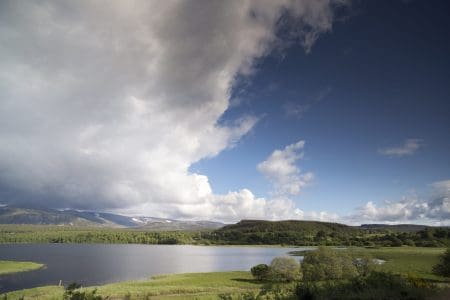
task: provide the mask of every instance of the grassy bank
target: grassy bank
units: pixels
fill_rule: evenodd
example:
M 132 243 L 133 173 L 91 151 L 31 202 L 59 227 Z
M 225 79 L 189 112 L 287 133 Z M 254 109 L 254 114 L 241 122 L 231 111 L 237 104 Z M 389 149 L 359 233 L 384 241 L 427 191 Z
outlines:
M 437 276 L 432 273 L 432 268 L 438 261 L 440 255 L 444 253 L 446 248 L 411 247 L 403 246 L 405 247 L 391 247 L 371 248 L 353 247 L 348 249 L 353 252 L 356 257 L 361 256 L 361 257 L 368 254 L 374 258 L 383 260 L 385 262 L 379 266 L 379 270 L 410 275 L 436 282 L 450 282 L 449 280 L 442 277 Z M 295 251 L 295 255 L 302 255 L 306 251 Z
M 0 275 L 1 275 L 20 272 L 29 271 L 41 268 L 45 265 L 37 263 L 32 262 L 22 261 L 0 261 Z
M 259 282 L 254 281 L 250 273 L 237 271 L 235 272 L 195 273 L 158 276 L 146 281 L 131 281 L 109 284 L 97 287 L 98 294 L 104 296 L 109 296 L 109 299 L 123 299 L 127 297 L 131 297 L 131 299 L 144 299 L 148 298 L 155 299 L 217 299 L 220 294 L 240 294 L 248 292 L 258 293 L 264 285 Z M 63 287 L 49 286 L 7 293 L 7 299 L 19 299 L 23 297 L 26 299 L 62 299 L 63 291 Z

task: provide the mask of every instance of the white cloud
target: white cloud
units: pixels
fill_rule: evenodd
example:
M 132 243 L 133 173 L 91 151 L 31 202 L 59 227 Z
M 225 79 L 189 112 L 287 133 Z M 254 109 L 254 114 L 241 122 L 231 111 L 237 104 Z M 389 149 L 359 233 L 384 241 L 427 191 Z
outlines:
M 275 190 L 275 194 L 280 195 L 298 195 L 304 186 L 308 185 L 313 180 L 313 172 L 302 173 L 300 169 L 297 165 L 297 161 L 303 158 L 304 155 L 303 150 L 305 142 L 303 141 L 299 141 L 287 146 L 282 150 L 276 150 L 264 161 L 258 164 L 257 169 L 261 172 L 274 184 Z
M 379 149 L 378 152 L 383 155 L 393 157 L 400 157 L 412 155 L 419 149 L 423 146 L 423 140 L 419 139 L 406 139 L 403 145 L 399 146 L 383 148 Z
M 249 1 L 68 1 L 2 1 L 0 5 L 0 144 L 0 186 L 2 201 L 10 203 L 31 203 L 59 207 L 127 211 L 150 215 L 192 218 L 199 216 L 212 219 L 235 220 L 244 217 L 282 217 L 293 207 L 290 202 L 257 198 L 247 189 L 223 195 L 214 194 L 206 176 L 190 172 L 189 167 L 199 160 L 217 155 L 234 144 L 254 127 L 257 117 L 244 116 L 228 127 L 217 123 L 229 106 L 230 93 L 237 75 L 252 74 L 254 60 L 268 54 L 278 43 L 276 26 L 286 10 L 297 23 L 291 34 L 309 50 L 319 34 L 330 30 L 333 20 L 333 7 L 343 1 L 287 1 Z M 297 194 L 302 184 L 295 183 L 287 190 Z M 309 181 L 297 174 L 301 181 Z
M 430 185 L 432 190 L 430 194 L 424 199 L 414 195 L 406 197 L 398 201 L 392 202 L 385 202 L 384 205 L 379 206 L 370 201 L 363 206 L 357 209 L 356 213 L 348 218 L 349 221 L 358 223 L 365 222 L 380 222 L 403 223 L 407 222 L 432 224 L 437 225 L 450 225 L 450 180 L 446 180 L 433 183 Z

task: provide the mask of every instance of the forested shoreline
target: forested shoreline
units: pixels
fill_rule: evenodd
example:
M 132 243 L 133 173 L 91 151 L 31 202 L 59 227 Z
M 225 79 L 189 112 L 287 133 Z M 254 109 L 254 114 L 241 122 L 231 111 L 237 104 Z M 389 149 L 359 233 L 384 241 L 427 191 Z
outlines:
M 317 222 L 285 221 L 276 222 L 254 221 L 242 221 L 233 225 L 229 225 L 217 230 L 197 231 L 150 231 L 141 229 L 80 227 L 40 225 L 0 225 L 0 243 L 95 243 L 118 244 L 169 244 L 230 245 L 275 245 L 298 246 L 317 246 L 321 245 L 332 246 L 396 247 L 403 246 L 434 247 L 445 247 L 450 245 L 450 227 L 427 227 L 423 229 L 414 231 L 402 231 L 383 228 L 379 229 L 364 229 L 360 227 L 353 227 L 340 224 Z

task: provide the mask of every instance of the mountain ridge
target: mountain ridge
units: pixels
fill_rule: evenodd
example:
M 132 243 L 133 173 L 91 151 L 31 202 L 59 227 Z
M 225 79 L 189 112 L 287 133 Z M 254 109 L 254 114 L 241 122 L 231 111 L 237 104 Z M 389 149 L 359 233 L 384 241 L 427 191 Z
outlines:
M 225 225 L 223 223 L 208 221 L 186 221 L 151 217 L 135 216 L 126 216 L 117 214 L 91 211 L 82 211 L 70 209 L 64 210 L 60 210 L 45 208 L 37 208 L 10 206 L 0 207 L 0 224 L 47 225 L 72 226 L 100 227 L 111 228 L 134 228 L 152 231 L 198 230 L 217 229 Z

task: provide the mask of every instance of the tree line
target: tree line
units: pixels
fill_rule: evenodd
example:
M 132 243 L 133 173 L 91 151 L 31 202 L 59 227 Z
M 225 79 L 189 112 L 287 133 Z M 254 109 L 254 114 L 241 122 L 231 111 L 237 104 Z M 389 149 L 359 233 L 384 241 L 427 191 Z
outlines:
M 209 231 L 149 231 L 133 229 L 116 229 L 76 227 L 15 225 L 0 225 L 0 243 L 105 243 L 112 244 L 116 243 L 127 244 L 201 244 L 232 245 L 286 245 L 309 246 L 360 246 L 369 247 L 380 246 L 395 247 L 399 246 L 442 247 L 450 246 L 450 228 L 442 227 L 430 227 L 414 232 L 394 232 L 387 230 L 377 230 L 357 229 L 349 227 L 337 227 L 312 226 L 305 228 L 280 228 L 274 227 L 270 228 L 254 226 L 250 229 L 246 227 L 226 227 L 222 229 Z

